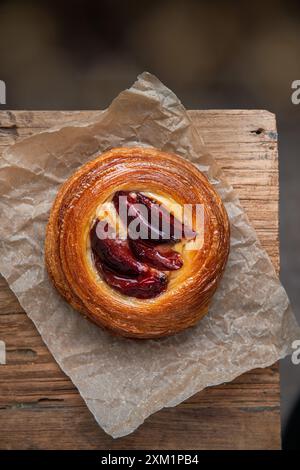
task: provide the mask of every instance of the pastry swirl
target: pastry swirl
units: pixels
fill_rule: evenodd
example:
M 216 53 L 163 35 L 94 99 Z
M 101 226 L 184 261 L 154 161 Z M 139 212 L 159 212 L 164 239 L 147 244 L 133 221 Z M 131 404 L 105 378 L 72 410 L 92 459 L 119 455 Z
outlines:
M 99 326 L 106 328 L 119 335 L 136 338 L 156 338 L 173 334 L 193 325 L 207 313 L 210 301 L 218 285 L 226 264 L 229 252 L 230 227 L 226 211 L 220 198 L 204 175 L 191 163 L 175 155 L 151 148 L 115 148 L 99 156 L 76 171 L 60 188 L 51 211 L 46 233 L 45 250 L 46 265 L 51 279 L 59 292 L 73 307 Z M 120 193 L 127 195 L 140 194 L 143 204 L 154 201 L 167 209 L 175 204 L 182 207 L 186 204 L 203 206 L 204 221 L 201 245 L 188 245 L 196 241 L 182 238 L 178 240 L 167 240 L 167 247 L 161 248 L 162 239 L 152 243 L 130 240 L 128 247 L 123 248 L 122 241 L 118 242 L 121 249 L 129 249 L 134 259 L 127 266 L 119 262 L 124 258 L 122 250 L 115 254 L 104 245 L 107 253 L 103 259 L 103 244 L 94 243 L 91 237 L 95 223 L 102 217 L 100 208 L 109 207 L 113 210 L 109 217 L 120 218 L 113 198 Z M 125 291 L 118 279 L 140 286 L 138 280 L 146 278 L 143 294 L 139 296 L 140 290 Z M 199 234 L 194 226 L 195 214 L 191 218 L 196 240 Z M 157 287 L 147 296 L 147 284 Z M 152 285 L 146 282 L 151 275 Z M 122 273 L 118 272 L 118 261 Z M 112 253 L 112 258 L 106 258 Z

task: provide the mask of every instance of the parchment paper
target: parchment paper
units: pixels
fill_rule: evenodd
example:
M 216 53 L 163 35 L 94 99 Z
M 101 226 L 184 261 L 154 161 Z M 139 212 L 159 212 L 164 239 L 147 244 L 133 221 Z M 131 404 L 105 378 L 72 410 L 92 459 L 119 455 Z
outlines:
M 105 112 L 86 122 L 75 122 L 59 129 L 52 129 L 24 140 L 10 147 L 2 157 L 0 165 L 0 192 L 1 228 L 0 270 L 29 316 L 33 321 L 56 360 L 77 387 L 100 426 L 115 438 L 132 432 L 151 414 L 163 407 L 174 406 L 204 388 L 231 380 L 249 369 L 268 366 L 291 351 L 291 341 L 300 337 L 300 332 L 291 310 L 287 296 L 276 275 L 273 266 L 258 240 L 231 187 L 226 183 L 218 166 L 203 146 L 202 141 L 178 98 L 154 76 L 144 72 L 130 89 L 122 92 Z M 223 280 L 215 296 L 208 315 L 195 327 L 176 336 L 160 340 L 139 341 L 116 338 L 87 321 L 61 298 L 48 279 L 44 263 L 44 238 L 48 214 L 59 185 L 81 165 L 94 157 L 95 153 L 117 146 L 152 146 L 168 151 L 172 151 L 194 162 L 209 178 L 223 199 L 231 221 L 231 253 Z

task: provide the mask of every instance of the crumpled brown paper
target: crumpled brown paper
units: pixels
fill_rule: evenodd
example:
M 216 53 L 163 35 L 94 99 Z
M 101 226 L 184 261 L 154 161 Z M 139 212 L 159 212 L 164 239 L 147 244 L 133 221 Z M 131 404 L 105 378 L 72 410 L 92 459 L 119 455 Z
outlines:
M 291 311 L 288 299 L 265 252 L 260 245 L 233 190 L 224 180 L 221 172 L 214 160 L 206 151 L 184 108 L 176 96 L 151 74 L 143 73 L 131 88 L 121 93 L 106 111 L 87 122 L 75 122 L 59 129 L 52 129 L 19 142 L 7 150 L 0 161 L 1 228 L 0 270 L 38 330 L 60 366 L 75 384 L 101 427 L 115 438 L 132 432 L 151 414 L 163 407 L 174 406 L 205 387 L 229 381 L 249 369 L 268 366 L 289 353 L 292 340 L 300 337 L 299 328 Z M 210 312 L 196 327 L 172 337 L 159 340 L 136 341 L 114 337 L 89 322 L 76 312 L 59 296 L 48 279 L 44 263 L 44 248 L 45 228 L 50 208 L 59 185 L 81 165 L 92 158 L 95 153 L 117 146 L 153 146 L 166 151 L 172 151 L 190 160 L 205 172 L 223 199 L 231 221 L 231 253 L 224 277 L 211 305 Z

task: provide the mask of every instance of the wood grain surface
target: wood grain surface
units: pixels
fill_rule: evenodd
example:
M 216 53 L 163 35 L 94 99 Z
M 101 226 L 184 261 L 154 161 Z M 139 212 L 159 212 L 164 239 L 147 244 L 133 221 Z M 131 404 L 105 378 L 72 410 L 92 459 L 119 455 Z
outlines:
M 142 426 L 129 436 L 114 440 L 99 427 L 69 378 L 61 371 L 31 322 L 8 287 L 4 279 L 0 277 L 0 339 L 6 342 L 7 365 L 0 365 L 0 449 L 275 449 L 280 448 L 280 406 L 278 366 L 250 371 L 230 383 L 206 389 L 174 408 L 164 409 L 148 418 Z M 223 168 L 230 181 L 238 192 L 243 205 L 274 265 L 279 271 L 278 214 L 278 164 L 276 122 L 273 114 L 260 110 L 236 110 L 224 111 L 189 111 L 189 113 L 204 139 L 205 143 Z M 91 117 L 96 111 L 1 111 L 0 116 L 0 154 L 8 146 L 20 139 L 58 124 Z

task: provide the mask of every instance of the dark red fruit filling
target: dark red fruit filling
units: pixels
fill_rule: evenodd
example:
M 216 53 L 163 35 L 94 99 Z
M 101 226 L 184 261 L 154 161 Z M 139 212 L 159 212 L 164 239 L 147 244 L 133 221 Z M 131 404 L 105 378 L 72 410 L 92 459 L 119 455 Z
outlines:
M 145 299 L 155 297 L 167 289 L 168 277 L 163 271 L 179 270 L 183 264 L 182 256 L 169 246 L 183 238 L 193 239 L 197 235 L 191 228 L 187 228 L 163 207 L 150 198 L 138 192 L 117 191 L 112 199 L 117 211 L 121 217 L 119 201 L 119 196 L 124 196 L 127 220 L 128 238 L 124 240 L 116 237 L 112 232 L 112 228 L 106 223 L 97 220 L 94 224 L 90 233 L 91 247 L 96 268 L 108 284 L 125 295 Z M 130 223 L 136 219 L 142 229 L 142 233 L 149 239 L 133 238 L 130 232 Z M 152 215 L 160 222 L 151 225 L 150 210 Z M 144 210 L 140 210 L 133 205 L 141 204 Z M 100 233 L 108 232 L 108 237 L 103 238 Z
M 106 282 L 111 286 L 128 296 L 133 296 L 137 298 L 147 299 L 155 297 L 164 291 L 167 286 L 167 276 L 162 272 L 151 269 L 149 269 L 147 273 L 141 274 L 136 277 L 128 277 L 117 274 L 111 271 L 102 264 L 103 276 Z
M 135 256 L 142 261 L 155 268 L 163 270 L 177 270 L 181 268 L 183 264 L 183 260 L 181 254 L 166 245 L 156 246 L 152 243 L 145 240 L 136 239 L 138 240 L 130 240 L 129 243 L 131 249 Z
M 97 234 L 97 229 L 102 229 L 100 221 L 96 221 L 90 232 L 92 250 L 107 267 L 119 273 L 130 274 L 140 274 L 148 272 L 148 266 L 139 261 L 133 254 L 130 248 L 128 239 L 110 238 L 101 239 Z

